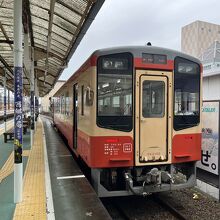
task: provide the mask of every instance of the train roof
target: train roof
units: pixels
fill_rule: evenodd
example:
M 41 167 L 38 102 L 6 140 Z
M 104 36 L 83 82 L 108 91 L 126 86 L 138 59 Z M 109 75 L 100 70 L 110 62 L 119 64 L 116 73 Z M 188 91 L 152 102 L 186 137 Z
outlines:
M 123 46 L 119 47 L 116 47 L 108 48 L 97 50 L 93 53 L 93 55 L 100 56 L 110 54 L 121 53 L 128 52 L 132 53 L 134 57 L 142 57 L 143 52 L 144 53 L 155 54 L 167 55 L 167 59 L 169 60 L 173 60 L 178 56 L 191 60 L 198 63 L 200 63 L 202 62 L 198 59 L 185 53 L 174 50 L 161 47 L 151 46 Z
M 94 51 L 91 55 L 82 65 L 64 84 L 54 95 L 55 96 L 60 93 L 60 91 L 64 89 L 68 84 L 70 82 L 76 77 L 76 73 L 82 72 L 80 71 L 89 65 L 87 64 L 91 62 L 91 58 L 95 57 L 97 58 L 100 56 L 113 54 L 122 53 L 130 53 L 136 58 L 141 58 L 143 53 L 155 54 L 166 55 L 168 60 L 174 60 L 176 56 L 177 57 L 181 57 L 186 59 L 191 60 L 194 62 L 201 64 L 201 61 L 198 59 L 185 53 L 174 50 L 161 47 L 151 46 L 122 46 L 118 47 L 114 47 L 101 49 Z

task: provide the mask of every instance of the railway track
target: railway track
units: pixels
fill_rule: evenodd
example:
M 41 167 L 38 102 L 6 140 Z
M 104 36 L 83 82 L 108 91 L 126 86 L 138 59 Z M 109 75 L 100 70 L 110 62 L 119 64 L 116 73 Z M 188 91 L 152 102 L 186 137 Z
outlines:
M 161 206 L 169 210 L 177 219 L 183 220 L 187 220 L 190 218 L 183 212 L 186 212 L 185 208 L 180 204 L 177 204 L 175 201 L 171 200 L 167 194 L 166 192 L 166 195 L 162 194 L 163 195 L 155 195 L 154 197 L 154 201 L 158 202 Z
M 109 212 L 113 219 L 122 220 L 130 220 L 159 219 L 163 219 L 176 220 L 178 219 L 183 220 L 190 219 L 183 213 L 185 209 L 180 205 L 176 204 L 166 197 L 161 196 L 157 195 L 153 195 L 145 198 L 141 197 L 123 197 L 109 198 L 101 199 L 106 208 Z
M 112 218 L 112 219 L 123 220 L 131 220 L 131 218 L 126 211 L 126 210 L 121 207 L 118 202 L 117 203 L 118 198 L 102 198 L 101 200 L 108 211 Z

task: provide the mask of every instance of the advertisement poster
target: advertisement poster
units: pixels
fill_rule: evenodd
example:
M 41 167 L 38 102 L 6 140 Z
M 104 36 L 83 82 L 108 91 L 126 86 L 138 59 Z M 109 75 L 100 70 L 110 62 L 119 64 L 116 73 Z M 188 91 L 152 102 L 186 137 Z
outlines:
M 218 175 L 218 161 L 219 133 L 219 102 L 211 101 L 213 102 L 203 102 L 202 115 L 202 150 L 201 155 L 202 153 L 201 161 L 197 163 L 197 167 L 212 173 Z

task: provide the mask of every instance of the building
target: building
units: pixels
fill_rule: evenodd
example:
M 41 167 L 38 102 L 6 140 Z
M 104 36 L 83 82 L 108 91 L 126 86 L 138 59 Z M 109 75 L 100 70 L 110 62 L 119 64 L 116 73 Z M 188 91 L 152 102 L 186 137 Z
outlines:
M 183 27 L 182 26 L 181 37 L 181 48 L 182 52 L 184 52 L 193 56 L 200 58 L 204 50 L 206 50 L 213 42 L 218 41 L 220 42 L 220 25 L 210 23 L 201 21 L 196 21 L 194 22 L 189 24 Z
M 203 100 L 220 100 L 220 52 L 220 42 L 218 41 L 214 41 L 210 46 L 210 47 L 205 50 L 201 57 L 201 60 L 203 64 Z
M 41 97 L 40 104 L 41 102 L 40 112 L 50 112 L 49 106 L 50 108 L 50 102 L 49 98 L 53 96 L 66 81 L 62 80 L 58 80 L 54 87 L 47 95 L 42 98 Z

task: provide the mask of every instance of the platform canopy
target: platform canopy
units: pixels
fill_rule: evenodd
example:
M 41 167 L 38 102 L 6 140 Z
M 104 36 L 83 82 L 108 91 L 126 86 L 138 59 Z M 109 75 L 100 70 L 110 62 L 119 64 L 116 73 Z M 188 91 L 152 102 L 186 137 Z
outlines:
M 40 96 L 44 96 L 51 90 L 63 71 L 67 66 L 70 59 L 95 17 L 103 4 L 104 0 L 23 0 L 23 23 L 24 33 L 28 33 L 29 51 L 33 51 L 35 74 Z M 13 44 L 14 40 L 13 31 L 13 4 L 15 0 L 0 0 L 0 82 L 2 85 L 3 81 L 4 72 L 6 69 L 7 79 L 7 87 L 13 91 L 13 67 L 14 63 L 13 58 Z M 24 90 L 25 94 L 29 94 L 30 88 L 30 79 L 29 72 L 24 68 L 23 80 Z

